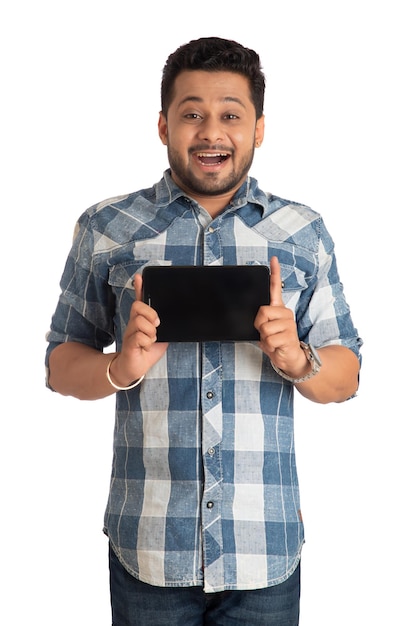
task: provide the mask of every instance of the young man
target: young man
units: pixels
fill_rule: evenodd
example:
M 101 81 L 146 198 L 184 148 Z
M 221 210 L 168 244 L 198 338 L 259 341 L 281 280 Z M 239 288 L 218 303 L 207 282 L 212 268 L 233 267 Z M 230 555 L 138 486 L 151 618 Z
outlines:
M 186 624 L 297 625 L 299 616 L 300 556 L 304 540 L 293 441 L 293 388 L 317 403 L 341 402 L 355 395 L 358 384 L 360 339 L 353 325 L 337 271 L 333 243 L 319 215 L 308 208 L 263 192 L 248 175 L 255 148 L 262 144 L 264 133 L 264 77 L 257 54 L 233 41 L 206 37 L 180 47 L 167 60 L 162 79 L 159 135 L 168 152 L 170 168 L 154 187 L 97 204 L 81 215 L 61 283 L 62 291 L 48 336 L 48 385 L 60 394 L 95 400 L 117 392 L 112 478 L 104 528 L 109 538 L 113 625 Z M 158 342 L 159 313 L 141 300 L 142 270 L 149 265 L 240 265 L 259 264 L 270 266 L 270 304 L 260 307 L 254 322 L 261 341 Z M 116 353 L 102 353 L 116 341 Z

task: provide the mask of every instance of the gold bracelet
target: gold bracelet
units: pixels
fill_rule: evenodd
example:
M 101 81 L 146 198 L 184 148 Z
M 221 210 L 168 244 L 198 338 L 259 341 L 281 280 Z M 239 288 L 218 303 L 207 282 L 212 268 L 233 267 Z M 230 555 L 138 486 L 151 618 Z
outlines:
M 107 366 L 106 373 L 107 378 L 109 382 L 113 388 L 119 391 L 122 390 L 122 391 L 129 390 L 135 387 L 141 383 L 145 376 L 146 375 L 144 375 L 129 385 L 130 386 L 123 387 L 116 385 L 112 380 L 110 374 L 110 368 L 112 364 L 117 357 L 118 355 L 114 356 L 109 362 Z

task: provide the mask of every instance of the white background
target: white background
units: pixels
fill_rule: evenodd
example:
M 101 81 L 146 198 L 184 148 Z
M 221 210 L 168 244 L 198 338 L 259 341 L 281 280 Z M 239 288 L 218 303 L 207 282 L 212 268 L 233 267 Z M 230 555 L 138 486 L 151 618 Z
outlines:
M 44 389 L 44 339 L 59 292 L 58 285 L 77 217 L 92 203 L 154 184 L 167 166 L 166 153 L 157 136 L 161 70 L 169 53 L 192 38 L 214 35 L 232 38 L 259 51 L 267 78 L 265 142 L 257 152 L 252 172 L 265 190 L 309 205 L 322 214 L 334 239 L 341 274 L 356 326 L 364 340 L 362 382 L 358 397 L 342 405 L 320 406 L 296 399 L 297 454 L 307 541 L 303 552 L 301 626 L 332 626 L 418 623 L 416 604 L 416 419 L 416 389 L 418 381 L 416 302 L 417 62 L 416 25 L 412 1 L 338 0 L 216 3 L 74 0 L 70 2 L 17 0 L 1 10 L 1 123 L 2 379 L 1 528 L 3 582 L 0 621 L 8 626 L 39 623 L 45 626 L 104 626 L 110 624 L 106 540 L 101 530 L 110 472 L 114 398 L 92 403 L 62 397 Z

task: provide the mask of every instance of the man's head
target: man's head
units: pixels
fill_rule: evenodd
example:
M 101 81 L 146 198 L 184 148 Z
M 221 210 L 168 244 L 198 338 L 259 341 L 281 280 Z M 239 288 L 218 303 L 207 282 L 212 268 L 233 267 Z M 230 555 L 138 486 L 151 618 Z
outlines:
M 169 56 L 164 67 L 161 85 L 161 112 L 166 116 L 174 94 L 174 86 L 176 78 L 181 72 L 189 70 L 201 70 L 209 72 L 231 72 L 240 74 L 247 78 L 251 96 L 256 112 L 256 118 L 259 119 L 263 115 L 265 83 L 265 78 L 261 68 L 259 55 L 254 51 L 234 41 L 215 37 L 208 37 L 195 40 L 181 46 Z
M 168 58 L 163 74 L 161 95 L 162 103 L 158 126 L 160 139 L 167 148 L 172 178 L 180 188 L 203 205 L 213 216 L 224 208 L 244 181 L 253 161 L 254 149 L 262 144 L 264 133 L 264 122 L 263 107 L 265 82 L 257 54 L 232 41 L 215 38 L 206 38 L 191 42 L 181 47 Z

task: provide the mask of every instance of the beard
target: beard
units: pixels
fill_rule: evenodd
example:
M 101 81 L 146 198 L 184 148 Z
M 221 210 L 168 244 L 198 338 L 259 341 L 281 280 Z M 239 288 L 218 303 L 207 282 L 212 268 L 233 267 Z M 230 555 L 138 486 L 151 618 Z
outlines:
M 225 194 L 238 187 L 247 175 L 253 161 L 255 148 L 254 146 L 246 153 L 227 176 L 222 176 L 222 173 L 209 171 L 201 178 L 196 177 L 187 162 L 185 162 L 181 155 L 167 144 L 168 161 L 172 172 L 175 176 L 179 186 L 190 193 L 205 196 L 215 196 Z M 210 148 L 208 146 L 197 148 L 199 150 L 204 150 Z M 190 150 L 189 154 L 197 150 L 195 147 Z M 232 159 L 234 153 L 228 158 Z M 218 145 L 215 149 L 219 149 Z

